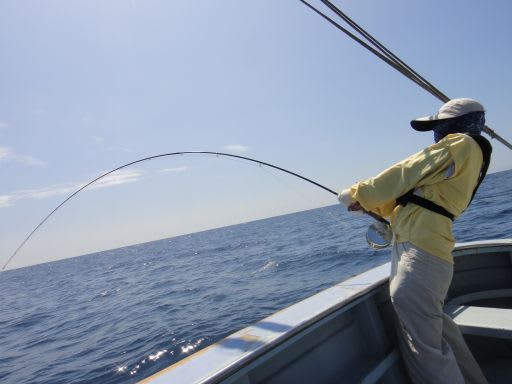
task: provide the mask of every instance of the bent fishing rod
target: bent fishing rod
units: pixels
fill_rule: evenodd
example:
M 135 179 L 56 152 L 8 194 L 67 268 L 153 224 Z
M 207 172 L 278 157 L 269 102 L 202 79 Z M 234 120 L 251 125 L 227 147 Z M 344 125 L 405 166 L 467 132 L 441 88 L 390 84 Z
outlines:
M 299 174 L 275 165 L 255 159 L 244 156 L 226 153 L 210 151 L 182 151 L 178 152 L 174 152 L 161 154 L 147 157 L 124 164 L 113 169 L 97 177 L 84 185 L 70 195 L 65 199 L 54 209 L 31 231 L 5 263 L 2 268 L 3 271 L 7 266 L 29 240 L 34 234 L 37 231 L 45 224 L 48 219 L 70 200 L 86 188 L 98 181 L 115 172 L 133 165 L 147 161 L 159 158 L 182 155 L 211 155 L 219 157 L 223 157 L 239 159 L 257 164 L 261 166 L 266 166 L 299 178 L 312 184 L 328 192 L 337 196 L 337 192 L 310 179 Z M 364 213 L 370 216 L 379 222 L 389 225 L 388 221 L 371 211 L 367 211 L 363 209 Z
M 444 103 L 448 102 L 450 98 L 404 62 L 342 11 L 329 0 L 320 0 L 324 5 L 343 21 L 347 23 L 360 37 L 357 36 L 332 18 L 312 5 L 307 0 L 298 0 L 327 21 L 350 38 L 378 57 L 400 73 L 434 96 Z M 485 125 L 483 131 L 492 138 L 497 140 L 512 150 L 512 144 L 492 130 L 489 126 Z

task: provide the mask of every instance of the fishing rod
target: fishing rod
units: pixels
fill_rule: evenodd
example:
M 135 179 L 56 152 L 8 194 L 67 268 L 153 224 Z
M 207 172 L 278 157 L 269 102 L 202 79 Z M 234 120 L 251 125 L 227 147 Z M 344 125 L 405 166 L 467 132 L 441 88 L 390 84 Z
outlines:
M 337 7 L 330 0 L 321 0 L 321 2 L 342 20 L 360 34 L 362 38 L 360 38 L 355 35 L 318 9 L 305 0 L 298 0 L 326 20 L 349 37 L 358 43 L 406 77 L 437 98 L 444 103 L 448 102 L 450 98 L 404 62 L 382 44 Z M 497 140 L 512 150 L 512 144 L 498 134 L 486 124 L 482 130 L 493 139 Z
M 294 176 L 310 183 L 332 194 L 337 196 L 339 193 L 331 189 L 302 175 L 272 164 L 244 156 L 212 151 L 182 151 L 178 152 L 174 152 L 161 154 L 147 157 L 130 162 L 117 167 L 97 177 L 84 185 L 70 195 L 65 199 L 54 209 L 31 231 L 5 263 L 2 268 L 3 271 L 7 266 L 29 240 L 39 228 L 41 228 L 50 217 L 54 214 L 66 203 L 82 191 L 94 183 L 115 172 L 135 164 L 159 158 L 182 155 L 211 155 L 219 157 L 224 157 L 240 159 L 246 161 L 255 163 L 261 166 L 266 166 Z M 382 217 L 370 211 L 362 211 L 384 225 L 389 226 L 389 222 Z

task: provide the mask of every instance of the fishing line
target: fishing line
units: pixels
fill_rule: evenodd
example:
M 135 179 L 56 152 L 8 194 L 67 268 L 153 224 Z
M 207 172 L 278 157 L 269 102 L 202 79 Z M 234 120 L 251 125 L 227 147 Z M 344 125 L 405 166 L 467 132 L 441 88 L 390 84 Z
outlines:
M 328 225 L 338 231 L 343 231 L 348 229 L 352 226 L 346 221 L 340 221 L 339 215 L 336 215 L 331 212 L 328 207 L 318 207 L 319 203 L 310 197 L 303 191 L 292 184 L 292 180 L 281 175 L 268 167 L 254 164 L 255 167 L 266 176 L 272 178 L 280 186 L 293 193 L 316 208 L 323 215 L 315 215 L 310 218 L 312 224 L 318 226 L 323 226 Z M 275 260 L 268 260 L 263 266 L 252 272 L 249 273 L 251 277 L 275 267 L 279 266 L 279 261 Z M 229 161 L 239 163 L 246 163 L 239 159 L 226 159 Z M 273 240 L 267 236 L 268 240 L 272 241 Z
M 308 196 L 302 193 L 296 188 L 295 188 L 288 183 L 282 178 L 278 177 L 278 175 L 264 167 L 260 167 L 261 171 L 275 179 L 278 183 L 284 186 L 288 189 L 292 191 L 306 201 L 315 206 L 319 203 L 315 201 Z M 327 207 L 318 207 L 324 216 L 336 222 L 340 224 L 339 218 L 331 212 L 329 210 Z M 341 222 L 344 226 L 344 228 L 349 228 L 349 223 Z M 323 223 L 317 222 L 317 224 L 325 224 Z
M 318 202 L 310 198 L 289 183 L 283 178 L 280 177 L 268 167 L 261 166 L 261 164 L 254 164 L 254 167 L 273 179 L 278 184 L 282 186 L 291 191 L 301 198 L 309 203 L 314 206 L 319 206 Z M 334 215 L 323 207 L 319 207 L 323 214 L 330 219 L 335 220 L 339 222 L 339 218 Z M 247 163 L 241 159 L 231 158 L 226 159 L 234 163 L 246 165 Z M 346 227 L 350 227 L 347 223 L 343 223 Z
M 291 175 L 297 177 L 314 185 L 336 196 L 339 194 L 337 192 L 310 179 L 299 174 L 275 165 L 255 159 L 244 156 L 212 151 L 182 151 L 178 152 L 174 152 L 161 154 L 147 157 L 124 164 L 109 171 L 95 178 L 78 189 L 65 199 L 54 209 L 31 231 L 5 263 L 2 268 L 3 271 L 28 241 L 41 226 L 66 203 L 86 188 L 92 184 L 115 172 L 135 164 L 164 157 L 183 155 L 212 155 L 218 157 L 223 157 L 243 160 L 278 170 Z M 372 212 L 368 211 L 363 211 L 368 215 L 372 217 L 376 220 L 385 224 L 389 224 L 387 220 Z
M 399 58 L 365 30 L 356 23 L 344 13 L 329 0 L 321 0 L 321 2 L 351 27 L 365 39 L 367 43 L 363 41 L 324 13 L 319 10 L 305 0 L 298 0 L 302 3 L 329 22 L 341 31 L 392 67 L 403 75 L 440 100 L 445 103 L 451 99 L 447 96 Z M 492 129 L 485 124 L 483 131 L 493 139 L 497 140 L 503 144 L 508 148 L 512 150 L 512 144 L 499 135 Z

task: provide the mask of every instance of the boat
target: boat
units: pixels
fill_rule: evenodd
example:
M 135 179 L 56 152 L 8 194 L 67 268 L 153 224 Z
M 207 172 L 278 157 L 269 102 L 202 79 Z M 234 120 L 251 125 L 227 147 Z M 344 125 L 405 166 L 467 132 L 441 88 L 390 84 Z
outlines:
M 390 263 L 386 263 L 335 285 L 237 332 L 149 377 L 140 382 L 153 384 L 174 383 L 276 384 L 285 383 L 385 383 L 394 384 L 410 382 L 401 358 L 394 326 L 394 314 L 389 295 L 389 284 Z M 512 383 L 512 239 L 479 241 L 457 244 L 454 250 L 454 276 L 445 301 L 445 311 L 459 326 L 469 346 L 491 384 Z

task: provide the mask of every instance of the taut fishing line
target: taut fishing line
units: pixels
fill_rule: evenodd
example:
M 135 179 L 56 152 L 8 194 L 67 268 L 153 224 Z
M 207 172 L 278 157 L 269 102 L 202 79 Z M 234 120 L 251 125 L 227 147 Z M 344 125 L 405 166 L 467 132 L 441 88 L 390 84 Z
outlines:
M 259 167 L 267 175 L 271 176 L 277 182 L 291 191 L 293 191 L 296 195 L 301 197 L 305 201 L 306 201 L 314 206 L 319 204 L 318 201 L 315 201 L 309 197 L 302 193 L 285 180 L 277 176 L 276 173 L 269 170 L 265 167 Z M 324 216 L 338 223 L 341 223 L 346 229 L 350 226 L 348 223 L 339 221 L 337 216 L 328 210 L 327 207 L 318 207 Z
M 312 180 L 301 175 L 278 166 L 255 159 L 243 156 L 219 152 L 209 151 L 181 151 L 155 155 L 130 162 L 115 168 L 101 175 L 87 183 L 66 198 L 54 209 L 31 231 L 5 263 L 2 268 L 3 271 L 7 266 L 29 240 L 33 236 L 36 231 L 44 225 L 46 221 L 71 199 L 88 187 L 94 183 L 115 172 L 135 164 L 159 158 L 182 155 L 211 155 L 219 157 L 224 157 L 236 159 L 239 159 L 275 169 L 299 178 L 312 184 L 336 196 L 339 194 L 337 192 Z M 364 211 L 368 215 L 372 217 L 376 220 L 387 225 L 390 225 L 385 219 L 372 212 Z

